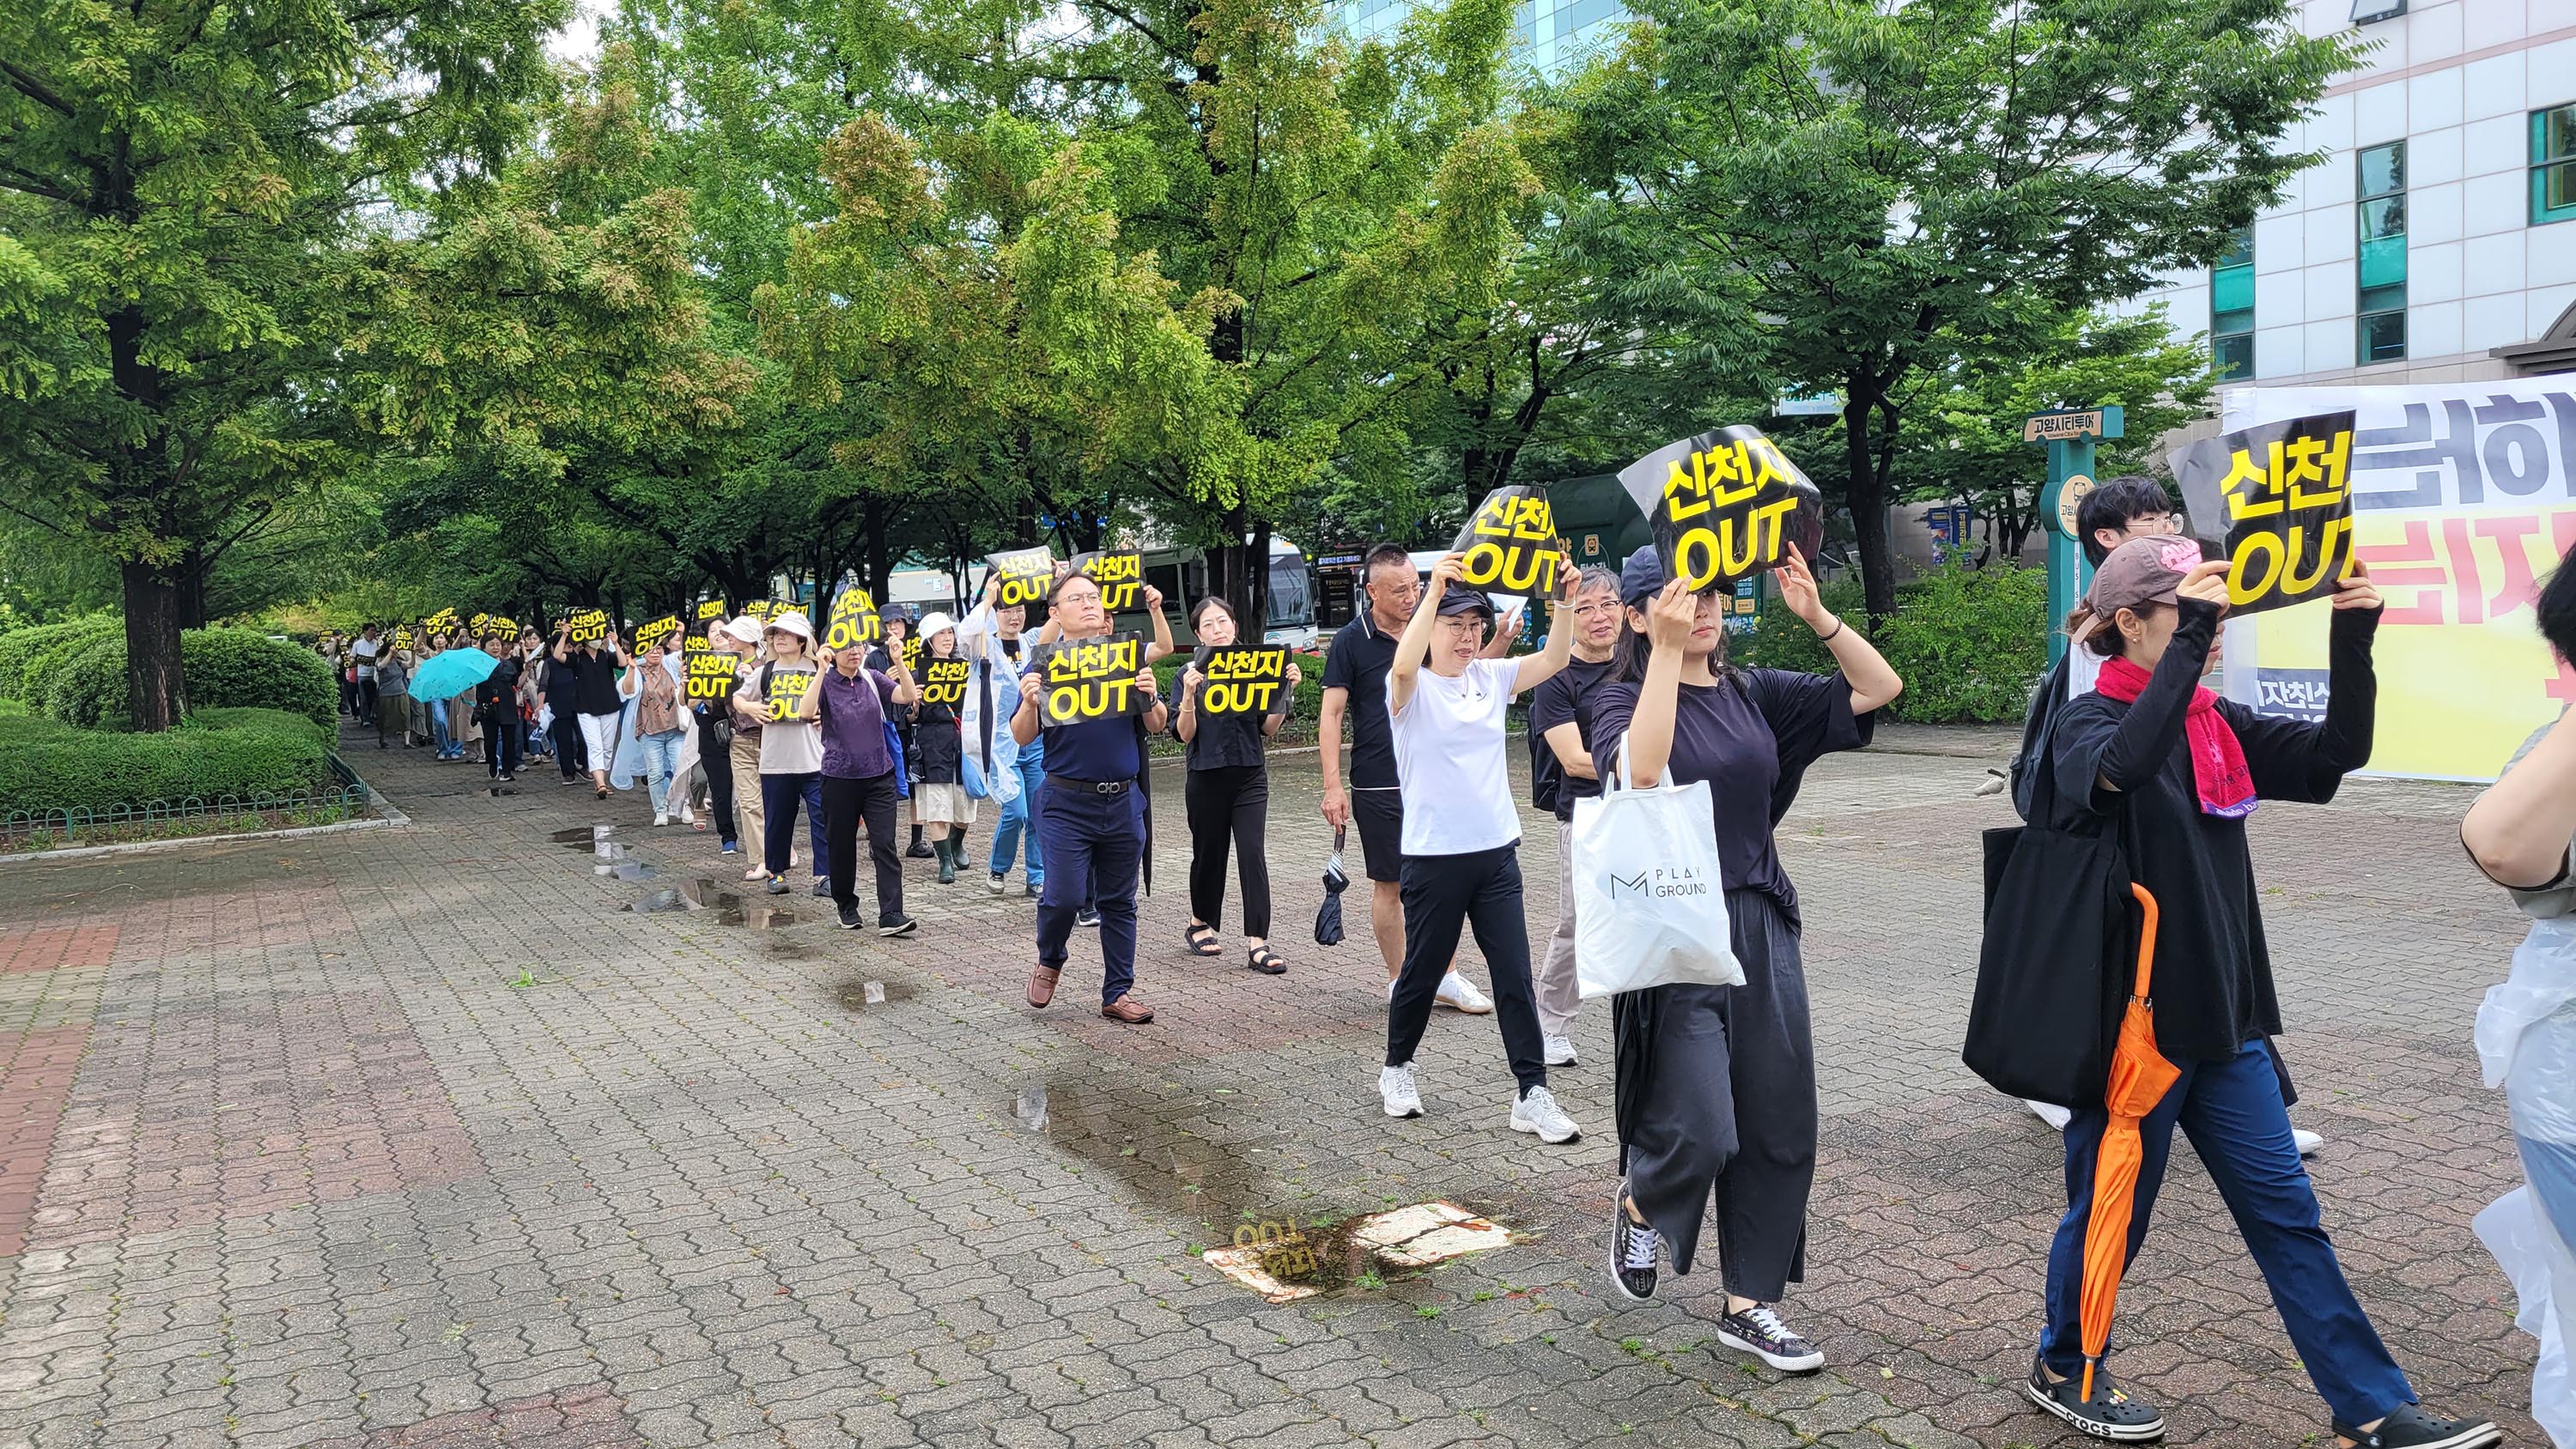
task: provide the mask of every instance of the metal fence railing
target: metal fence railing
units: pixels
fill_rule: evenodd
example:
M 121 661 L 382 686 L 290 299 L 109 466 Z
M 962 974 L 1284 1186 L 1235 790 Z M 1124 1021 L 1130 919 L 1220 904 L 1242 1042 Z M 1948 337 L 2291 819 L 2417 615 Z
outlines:
M 328 779 L 309 789 L 274 794 L 195 796 L 103 808 L 72 807 L 19 809 L 0 817 L 0 854 L 71 846 L 327 824 L 363 813 L 371 798 L 369 789 L 336 753 L 326 754 Z

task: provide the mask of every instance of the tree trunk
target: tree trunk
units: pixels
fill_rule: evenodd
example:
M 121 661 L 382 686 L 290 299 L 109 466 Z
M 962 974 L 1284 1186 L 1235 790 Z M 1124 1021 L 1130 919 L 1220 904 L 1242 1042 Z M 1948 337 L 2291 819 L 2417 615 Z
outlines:
M 184 552 L 181 567 L 178 612 L 181 629 L 201 629 L 207 626 L 208 574 L 212 565 L 200 548 L 193 545 Z
M 1882 436 L 1873 447 L 1868 413 L 1880 403 L 1873 378 L 1855 377 L 1846 380 L 1848 402 L 1844 412 L 1848 478 L 1846 502 L 1852 517 L 1863 578 L 1865 607 L 1874 626 L 1895 611 L 1892 548 L 1887 526 L 1886 480 L 1877 460 L 1879 451 L 1893 446 L 1893 436 Z
M 149 563 L 129 560 L 121 565 L 127 652 L 128 707 L 133 729 L 139 732 L 158 732 L 174 726 L 187 713 L 180 643 L 179 582 Z

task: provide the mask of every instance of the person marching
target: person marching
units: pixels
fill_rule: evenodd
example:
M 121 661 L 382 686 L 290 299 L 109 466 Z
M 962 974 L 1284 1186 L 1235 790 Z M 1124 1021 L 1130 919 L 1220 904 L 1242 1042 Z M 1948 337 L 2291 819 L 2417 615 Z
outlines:
M 1422 1115 L 1414 1058 L 1440 986 L 1451 970 L 1463 925 L 1471 925 L 1493 986 L 1501 1032 L 1517 1088 L 1509 1126 L 1552 1144 L 1571 1141 L 1580 1131 L 1550 1093 L 1532 984 L 1517 844 L 1521 829 L 1505 766 L 1504 720 L 1512 697 L 1543 684 L 1566 666 L 1574 633 L 1564 591 L 1552 601 L 1555 613 L 1544 652 L 1514 660 L 1481 657 L 1495 610 L 1484 592 L 1458 583 L 1464 555 L 1443 554 L 1393 653 L 1386 680 L 1386 706 L 1404 812 L 1401 839 L 1402 968 L 1390 998 L 1387 1051 L 1379 1082 L 1385 1114 L 1398 1118 Z M 1570 590 L 1576 573 L 1570 557 L 1560 557 L 1559 590 Z
M 1204 957 L 1221 955 L 1216 924 L 1221 915 L 1229 839 L 1236 853 L 1242 897 L 1243 931 L 1249 969 L 1273 975 L 1285 973 L 1286 963 L 1268 947 L 1271 895 L 1266 856 L 1268 785 L 1264 745 L 1280 729 L 1302 676 L 1297 664 L 1288 663 L 1274 709 L 1262 715 L 1234 714 L 1201 719 L 1197 707 L 1211 651 L 1238 643 L 1240 626 L 1228 602 L 1212 596 L 1202 600 L 1191 617 L 1191 629 L 1201 648 L 1181 675 L 1174 729 L 1187 748 L 1186 810 L 1194 852 L 1189 876 L 1192 917 L 1185 937 L 1193 954 Z
M 690 726 L 695 730 L 700 763 L 708 798 L 708 809 L 693 822 L 698 830 L 705 830 L 710 815 L 720 836 L 720 854 L 737 854 L 739 849 L 736 818 L 730 706 L 728 701 L 699 699 L 687 702 Z M 720 618 L 706 621 L 705 638 L 709 650 L 731 652 L 733 645 L 725 621 Z M 686 656 L 683 663 L 685 680 Z
M 410 650 L 393 648 L 389 642 L 377 655 L 375 685 L 377 695 L 376 718 L 379 749 L 388 748 L 388 736 L 399 733 L 405 749 L 412 747 L 412 735 L 409 725 L 408 679 L 411 666 Z
M 830 664 L 799 704 L 796 717 L 819 728 L 822 747 L 820 786 L 830 869 L 829 888 L 842 929 L 858 929 L 861 924 L 855 894 L 857 829 L 864 818 L 877 900 L 879 935 L 893 937 L 911 934 L 918 924 L 904 911 L 902 868 L 895 846 L 896 762 L 885 738 L 889 710 L 916 700 L 919 692 L 897 655 L 889 672 L 863 667 L 870 647 L 855 642 L 827 655 Z
M 1576 1065 L 1577 1054 L 1569 1036 L 1581 1002 L 1574 949 L 1576 926 L 1571 823 L 1575 800 L 1600 794 L 1599 778 L 1589 749 L 1591 695 L 1612 674 L 1615 647 L 1625 624 L 1617 574 L 1597 564 L 1582 570 L 1574 595 L 1572 654 L 1565 668 L 1532 693 L 1528 728 L 1534 806 L 1556 815 L 1559 865 L 1557 920 L 1537 975 L 1536 994 L 1546 1064 L 1551 1067 Z
M 1398 639 L 1413 614 L 1421 589 L 1409 552 L 1396 544 L 1381 544 L 1365 555 L 1360 578 L 1369 606 L 1335 634 L 1326 660 L 1317 728 L 1323 786 L 1321 813 L 1337 833 L 1355 822 L 1372 891 L 1371 924 L 1392 997 L 1404 957 L 1406 937 L 1400 890 L 1404 811 L 1386 702 L 1388 674 Z M 1463 1012 L 1484 1015 L 1493 1004 L 1453 968 L 1442 977 L 1435 1001 Z M 1352 740 L 1348 789 L 1342 773 L 1341 735 L 1347 717 Z M 1498 633 L 1483 651 L 1483 657 L 1499 657 L 1508 649 L 1509 635 Z
M 767 879 L 765 813 L 760 767 L 765 719 L 759 708 L 728 702 L 733 737 L 729 750 L 740 853 L 749 861 L 744 880 Z M 709 632 L 712 644 L 737 654 L 737 691 L 743 681 L 753 677 L 764 628 L 760 618 L 747 612 Z
M 1141 591 L 1150 630 L 1142 654 L 1147 667 L 1175 652 L 1169 618 L 1162 608 L 1164 597 L 1157 587 L 1147 583 Z M 1085 929 L 1099 929 L 1103 919 L 1095 907 L 1096 890 L 1086 882 L 1079 893 L 1082 903 L 1075 912 L 1074 924 Z M 1033 640 L 1036 647 L 1046 647 L 1065 637 L 1063 623 L 1051 615 Z M 1151 779 L 1140 775 L 1137 808 L 1140 819 L 1140 841 L 1143 818 L 1151 807 L 1146 795 Z M 1070 560 L 1056 560 L 1053 565 L 1055 578 L 1060 581 L 1074 571 Z M 1115 621 L 1104 600 L 1102 607 L 1102 632 L 1114 632 Z
M 871 654 L 869 667 L 889 671 L 904 658 L 904 643 L 914 635 L 910 616 L 890 609 L 881 614 L 881 642 Z M 918 783 L 917 709 L 903 707 L 894 716 L 909 783 Z M 933 859 L 937 854 L 928 846 L 917 793 L 907 790 L 904 813 L 910 828 L 910 839 L 903 853 L 906 858 Z
M 2138 1124 L 2140 1160 L 2123 1265 L 2135 1261 L 2178 1127 L 2191 1139 L 2263 1275 L 2298 1357 L 2330 1410 L 2332 1432 L 2347 1449 L 2473 1449 L 2499 1439 L 2493 1425 L 2428 1415 L 2354 1297 L 2335 1254 L 2289 1124 L 2272 1038 L 2282 1030 L 2244 821 L 2264 799 L 2324 804 L 2371 754 L 2377 688 L 2370 653 L 2381 614 L 2380 594 L 2356 561 L 2331 597 L 2328 710 L 2315 724 L 2261 715 L 2198 686 L 2227 605 L 2227 560 L 2201 561 L 2199 544 L 2184 537 L 2135 538 L 2109 553 L 2067 626 L 2073 642 L 2103 658 L 2095 692 L 2068 703 L 2050 727 L 2045 763 L 2067 821 L 2093 817 L 2117 839 L 2129 870 L 2157 904 L 2154 1045 L 2179 1076 Z M 2075 1111 L 2064 1135 L 2069 1203 L 2047 1261 L 2044 1333 L 2024 1390 L 2039 1407 L 2093 1436 L 2134 1441 L 2163 1435 L 2159 1411 L 2114 1384 L 2095 1359 L 2088 1398 L 2081 1312 L 2087 1231 L 2107 1110 L 2098 1103 Z
M 1103 965 L 1102 1016 L 1131 1025 L 1152 1021 L 1154 1012 L 1132 994 L 1136 925 L 1136 890 L 1143 846 L 1143 818 L 1136 795 L 1146 768 L 1145 738 L 1164 729 L 1168 714 L 1149 664 L 1139 669 L 1134 685 L 1146 702 L 1142 716 L 1042 724 L 1043 680 L 1034 672 L 1023 674 L 1010 734 L 1022 746 L 1042 739 L 1047 769 L 1043 800 L 1036 814 L 1050 866 L 1038 908 L 1037 957 L 1026 995 L 1033 1008 L 1051 1003 L 1086 890 L 1092 894 L 1100 922 Z M 1112 624 L 1096 582 L 1084 574 L 1068 573 L 1056 579 L 1048 598 L 1049 629 L 1071 641 L 1108 635 Z
M 1007 890 L 1009 872 L 1025 841 L 1025 897 L 1038 898 L 1046 875 L 1036 819 L 1044 773 L 1043 742 L 1018 745 L 1005 723 L 1017 711 L 1019 670 L 1024 657 L 1025 606 L 996 607 L 1001 581 L 990 576 L 978 606 L 958 623 L 958 651 L 972 662 L 961 728 L 963 737 L 990 788 L 1002 772 L 1014 773 L 1020 789 L 1000 806 L 988 867 L 987 892 L 998 896 Z
M 513 782 L 520 763 L 520 734 L 513 728 L 517 723 L 517 688 L 522 667 L 512 651 L 510 641 L 498 635 L 486 635 L 482 641 L 483 650 L 498 662 L 491 674 L 471 689 L 476 713 L 486 741 L 484 757 L 490 779 L 500 783 Z
M 636 700 L 632 733 L 639 745 L 656 827 L 666 826 L 685 802 L 671 799 L 688 718 L 683 711 L 682 682 L 676 657 L 669 654 L 660 640 L 643 649 L 636 666 L 628 672 L 626 693 Z
M 810 679 L 801 690 L 789 678 L 821 672 L 807 651 L 813 646 L 813 627 L 803 614 L 790 609 L 767 621 L 764 637 L 771 662 L 742 676 L 733 700 L 738 710 L 764 718 L 759 744 L 759 774 L 765 817 L 767 893 L 788 894 L 786 874 L 793 864 L 792 843 L 799 802 L 805 810 L 813 858 L 813 895 L 831 894 L 829 854 L 821 785 L 823 744 L 818 724 L 781 704 L 812 689 Z
M 962 783 L 963 743 L 957 711 L 949 703 L 924 700 L 916 689 L 914 711 L 913 806 L 916 819 L 927 829 L 937 863 L 937 883 L 953 884 L 963 863 L 964 829 L 975 821 L 975 801 Z M 956 658 L 957 628 L 945 613 L 932 613 L 921 622 L 924 662 Z
M 1690 1271 L 1704 1215 L 1714 1197 L 1726 1305 L 1718 1340 L 1788 1373 L 1819 1369 L 1825 1356 L 1785 1324 L 1775 1310 L 1789 1283 L 1803 1280 L 1807 1209 L 1816 1158 L 1818 1108 L 1797 895 L 1778 859 L 1774 831 L 1815 759 L 1869 742 L 1876 711 L 1898 696 L 1903 683 L 1865 638 L 1823 607 L 1812 574 L 1793 546 L 1774 570 L 1783 604 L 1823 642 L 1839 667 L 1833 675 L 1729 667 L 1724 658 L 1724 597 L 1667 578 L 1651 545 L 1627 558 L 1619 582 L 1626 620 L 1616 675 L 1592 697 L 1591 755 L 1605 779 L 1616 775 L 1624 746 L 1626 778 L 1638 786 L 1709 781 L 1732 949 L 1746 979 L 1741 986 L 1667 985 L 1614 996 L 1615 1104 L 1625 1177 L 1612 1214 L 1611 1281 L 1623 1296 L 1640 1302 L 1654 1293 L 1659 1245 L 1669 1243 L 1674 1272 Z

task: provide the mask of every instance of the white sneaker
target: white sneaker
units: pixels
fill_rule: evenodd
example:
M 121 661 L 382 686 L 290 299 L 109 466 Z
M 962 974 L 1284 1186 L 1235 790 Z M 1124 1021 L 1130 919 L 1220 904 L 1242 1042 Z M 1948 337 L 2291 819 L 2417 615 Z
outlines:
M 2317 1133 L 2303 1129 L 2294 1128 L 2292 1133 L 2297 1152 L 2303 1158 L 2312 1155 L 2322 1147 L 2324 1139 Z
M 2055 1131 L 2063 1132 L 2071 1119 L 2071 1110 L 2065 1107 L 2033 1100 L 2025 1100 L 2025 1104 L 2033 1114 Z
M 664 827 L 669 825 L 670 818 L 667 812 L 657 812 L 653 821 L 655 827 Z
M 988 872 L 986 886 L 988 893 L 996 896 L 1003 895 L 1007 885 L 1007 879 L 1004 874 L 995 872 Z
M 1421 1116 L 1423 1112 L 1413 1075 L 1413 1064 L 1397 1067 L 1381 1067 L 1380 1087 L 1383 1108 L 1387 1116 L 1398 1119 Z
M 1478 991 L 1473 984 L 1453 971 L 1445 976 L 1434 998 L 1437 1004 L 1446 1005 L 1467 1014 L 1489 1014 L 1493 1009 L 1492 1003 Z
M 1552 1067 L 1577 1065 L 1578 1060 L 1576 1048 L 1569 1038 L 1561 1036 L 1544 1036 L 1543 1041 L 1543 1058 L 1546 1065 Z
M 1546 1143 L 1557 1144 L 1573 1140 L 1580 1135 L 1580 1129 L 1561 1109 L 1548 1089 L 1542 1086 L 1532 1088 L 1515 1102 L 1511 1115 L 1511 1126 L 1514 1131 L 1533 1133 Z
M 696 816 L 691 805 L 683 803 L 678 812 L 678 818 L 681 823 L 688 824 L 694 824 Z

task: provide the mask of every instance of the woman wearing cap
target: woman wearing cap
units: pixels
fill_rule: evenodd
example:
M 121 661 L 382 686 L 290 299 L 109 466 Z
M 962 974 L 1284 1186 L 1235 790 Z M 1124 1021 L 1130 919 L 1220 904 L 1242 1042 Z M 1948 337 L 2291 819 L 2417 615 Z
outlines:
M 1221 916 L 1229 840 L 1238 859 L 1247 967 L 1266 974 L 1284 974 L 1287 964 L 1268 947 L 1271 897 L 1266 858 L 1267 773 L 1264 743 L 1279 731 L 1300 681 L 1300 670 L 1291 662 L 1273 708 L 1264 714 L 1231 714 L 1202 718 L 1198 710 L 1205 669 L 1213 651 L 1239 642 L 1237 618 L 1227 601 L 1213 596 L 1203 599 L 1191 615 L 1191 629 L 1200 646 L 1182 675 L 1173 730 L 1188 748 L 1185 802 L 1193 849 L 1190 873 L 1191 921 L 1186 934 L 1191 952 L 1202 957 L 1221 955 L 1216 924 Z
M 2135 538 L 2110 552 L 2069 624 L 2070 635 L 2104 659 L 2095 692 L 2068 703 L 2050 728 L 2045 759 L 2067 825 L 2086 820 L 2117 838 L 2130 873 L 2158 904 L 2154 989 L 2156 1047 L 2181 1075 L 2140 1125 L 2141 1153 L 2128 1248 L 2132 1258 L 2143 1239 L 2177 1125 L 2193 1142 L 2263 1274 L 2300 1361 L 2328 1406 L 2338 1442 L 2373 1449 L 2474 1449 L 2500 1438 L 2491 1423 L 2444 1420 L 2425 1412 L 2346 1283 L 2293 1138 L 2270 1040 L 2282 1030 L 2244 824 L 2263 799 L 2324 804 L 2371 754 L 2376 696 L 2371 654 L 2381 598 L 2360 564 L 2350 565 L 2332 598 L 2328 711 L 2316 724 L 2263 716 L 2199 687 L 2228 598 L 2225 560 L 2203 562 L 2192 539 Z M 2044 1334 L 2024 1391 L 2041 1408 L 2097 1437 L 2131 1440 L 2161 1436 L 2161 1414 L 2096 1370 L 2086 1399 L 2080 1313 L 2084 1250 L 2105 1109 L 2079 1108 L 2063 1131 L 2070 1202 L 2048 1257 Z
M 858 831 L 864 820 L 877 900 L 879 935 L 891 937 L 911 934 L 917 923 L 904 911 L 902 870 L 894 842 L 898 767 L 885 735 L 890 710 L 916 701 L 919 692 L 897 655 L 889 671 L 867 667 L 870 646 L 854 642 L 827 655 L 829 664 L 797 707 L 798 719 L 816 725 L 822 742 L 821 781 L 830 890 L 842 929 L 858 929 L 861 924 L 855 893 Z
M 912 803 L 916 820 L 926 829 L 938 864 L 937 881 L 942 884 L 954 883 L 963 860 L 964 829 L 976 819 L 976 803 L 961 782 L 962 739 L 957 711 L 947 703 L 924 700 L 914 706 L 913 783 Z M 924 661 L 955 658 L 957 627 L 946 613 L 932 613 L 921 623 Z
M 766 880 L 765 814 L 760 765 L 765 718 L 759 705 L 746 706 L 733 701 L 731 708 L 732 739 L 730 749 L 738 847 L 748 863 L 743 876 L 747 880 Z M 713 644 L 737 655 L 736 692 L 755 675 L 763 629 L 761 618 L 746 612 L 709 633 Z
M 1413 1058 L 1466 925 L 1486 958 L 1499 1023 L 1516 1088 L 1510 1127 L 1559 1144 L 1580 1134 L 1550 1093 L 1532 981 L 1517 847 L 1521 824 L 1506 770 L 1505 717 L 1512 697 L 1542 684 L 1566 666 L 1574 632 L 1566 612 L 1576 571 L 1570 557 L 1560 557 L 1560 590 L 1545 652 L 1516 659 L 1481 658 L 1494 611 L 1485 593 L 1458 583 L 1464 555 L 1452 552 L 1434 564 L 1426 590 L 1397 643 L 1387 678 L 1387 703 L 1404 816 L 1400 842 L 1404 956 L 1389 1002 L 1388 1045 L 1380 1082 L 1383 1111 L 1392 1118 L 1422 1115 Z
M 821 787 L 823 743 L 818 723 L 797 711 L 820 669 L 808 653 L 814 642 L 811 623 L 800 613 L 789 609 L 768 620 L 764 634 L 770 661 L 738 676 L 735 706 L 764 720 L 759 741 L 759 786 L 764 803 L 767 889 L 771 895 L 790 891 L 784 876 L 794 863 L 792 840 L 799 802 L 805 809 L 813 858 L 813 895 L 830 895 L 830 865 Z
M 1867 744 L 1877 710 L 1899 695 L 1902 682 L 1867 640 L 1822 606 L 1813 576 L 1793 546 L 1774 569 L 1783 604 L 1821 639 L 1839 667 L 1833 675 L 1730 667 L 1724 655 L 1723 596 L 1668 579 L 1651 545 L 1625 561 L 1619 588 L 1627 616 L 1614 676 L 1592 697 L 1592 760 L 1605 783 L 1625 777 L 1639 786 L 1708 781 L 1733 951 L 1746 979 L 1741 986 L 1666 985 L 1613 996 L 1614 1092 L 1625 1180 L 1613 1209 L 1611 1279 L 1622 1296 L 1641 1301 L 1654 1292 L 1659 1246 L 1669 1242 L 1675 1272 L 1690 1271 L 1704 1215 L 1714 1197 L 1726 1303 L 1718 1340 L 1788 1373 L 1819 1369 L 1825 1356 L 1784 1324 L 1773 1307 L 1803 1274 L 1807 1208 L 1816 1158 L 1817 1100 L 1797 897 L 1778 859 L 1773 831 L 1816 758 Z

